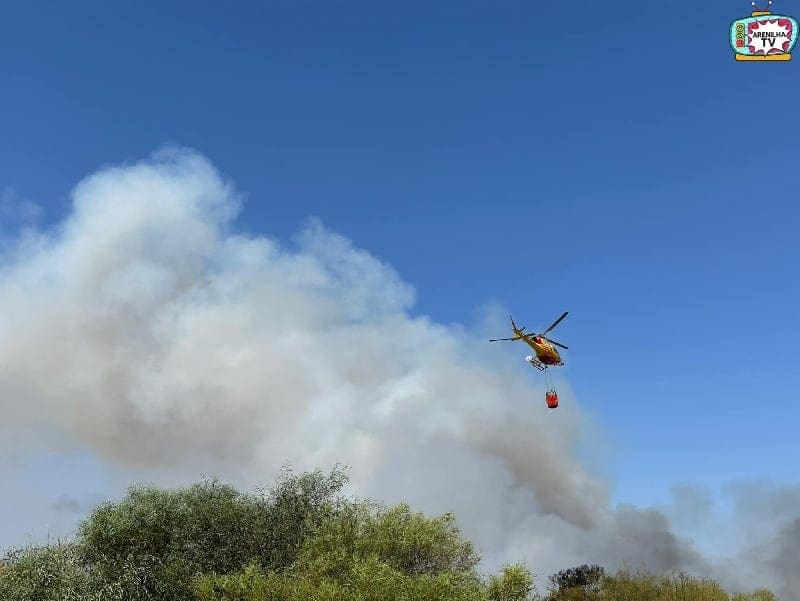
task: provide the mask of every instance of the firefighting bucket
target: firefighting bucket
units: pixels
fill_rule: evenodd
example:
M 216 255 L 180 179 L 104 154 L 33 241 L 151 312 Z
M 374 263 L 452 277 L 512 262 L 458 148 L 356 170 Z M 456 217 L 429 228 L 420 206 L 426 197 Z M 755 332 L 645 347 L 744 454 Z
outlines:
M 558 407 L 558 396 L 555 390 L 550 390 L 546 392 L 546 403 L 549 409 L 554 409 Z

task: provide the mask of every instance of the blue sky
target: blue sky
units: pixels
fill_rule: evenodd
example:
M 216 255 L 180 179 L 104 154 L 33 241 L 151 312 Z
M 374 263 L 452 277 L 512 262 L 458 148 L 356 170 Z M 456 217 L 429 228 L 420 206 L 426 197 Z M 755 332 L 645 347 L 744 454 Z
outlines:
M 643 504 L 662 500 L 673 482 L 697 482 L 715 487 L 732 480 L 765 477 L 792 483 L 800 456 L 796 442 L 798 373 L 798 205 L 797 200 L 798 64 L 737 64 L 727 44 L 729 22 L 750 13 L 749 2 L 707 2 L 689 6 L 659 0 L 615 7 L 607 3 L 443 2 L 240 2 L 235 5 L 195 1 L 157 3 L 16 3 L 0 16 L 0 187 L 43 206 L 45 223 L 55 223 L 68 212 L 70 188 L 98 167 L 142 158 L 167 142 L 193 147 L 207 156 L 247 197 L 238 227 L 288 240 L 310 215 L 392 265 L 418 292 L 415 313 L 446 323 L 474 323 L 486 302 L 501 302 L 530 327 L 544 326 L 564 310 L 572 312 L 554 336 L 569 345 L 566 373 L 581 405 L 608 431 L 617 448 L 609 470 L 619 499 Z M 795 4 L 778 0 L 774 10 L 800 13 Z

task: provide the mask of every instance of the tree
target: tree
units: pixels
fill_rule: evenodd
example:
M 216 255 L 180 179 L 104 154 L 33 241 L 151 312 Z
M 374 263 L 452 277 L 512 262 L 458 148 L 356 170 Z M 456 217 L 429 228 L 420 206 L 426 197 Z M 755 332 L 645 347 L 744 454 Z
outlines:
M 338 469 L 327 475 L 319 471 L 297 475 L 285 472 L 274 487 L 255 495 L 245 494 L 215 480 L 204 481 L 185 489 L 169 490 L 147 487 L 133 487 L 120 503 L 107 503 L 97 508 L 79 528 L 78 543 L 83 563 L 100 573 L 107 582 L 127 581 L 126 598 L 151 597 L 166 601 L 187 601 L 192 598 L 193 580 L 201 573 L 229 573 L 239 571 L 252 562 L 269 569 L 289 566 L 296 558 L 304 541 L 329 514 L 335 513 L 338 502 L 338 494 L 346 481 L 346 475 Z M 144 575 L 134 583 L 126 578 L 133 570 Z
M 316 601 L 533 601 L 539 599 L 531 572 L 522 565 L 505 566 L 501 573 L 485 577 L 478 572 L 479 555 L 460 531 L 452 514 L 430 517 L 403 504 L 388 507 L 372 501 L 350 501 L 340 495 L 347 477 L 338 469 L 328 474 L 319 471 L 297 475 L 286 471 L 272 488 L 249 495 L 213 480 L 174 490 L 134 486 L 120 502 L 100 505 L 80 527 L 76 542 L 15 550 L 0 558 L 0 601 Z M 582 565 L 551 576 L 549 601 L 672 601 L 680 599 L 711 601 L 775 601 L 775 595 L 765 590 L 731 596 L 716 582 L 683 574 L 659 575 L 621 571 L 608 576 L 600 566 Z
M 605 575 L 604 569 L 598 565 L 584 565 L 579 566 L 560 571 L 549 578 L 552 589 L 558 592 L 570 589 L 577 588 L 585 590 L 598 590 Z
M 523 601 L 532 598 L 535 593 L 534 582 L 533 576 L 528 569 L 518 563 L 517 565 L 507 566 L 503 568 L 502 574 L 498 576 L 494 575 L 490 576 L 489 586 L 487 591 L 488 597 L 491 601 Z
M 419 599 L 435 599 L 439 601 L 525 601 L 532 598 L 533 576 L 522 566 L 508 566 L 500 576 L 492 576 L 488 584 L 477 573 L 478 557 L 468 540 L 463 538 L 451 513 L 432 518 L 401 504 L 386 508 L 371 502 L 351 503 L 326 522 L 306 541 L 295 563 L 290 569 L 269 573 L 253 564 L 237 575 L 220 576 L 208 575 L 198 580 L 196 590 L 199 601 L 354 601 L 405 601 Z

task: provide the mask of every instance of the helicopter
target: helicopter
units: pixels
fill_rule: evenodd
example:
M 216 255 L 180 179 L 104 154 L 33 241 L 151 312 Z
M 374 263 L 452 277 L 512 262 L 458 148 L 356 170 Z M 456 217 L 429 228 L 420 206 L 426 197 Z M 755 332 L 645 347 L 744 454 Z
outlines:
M 543 332 L 538 334 L 532 333 L 524 334 L 525 327 L 518 328 L 513 320 L 513 316 L 509 315 L 514 335 L 512 338 L 491 339 L 490 342 L 523 340 L 536 352 L 535 356 L 529 356 L 525 358 L 531 365 L 542 371 L 546 370 L 550 366 L 562 366 L 564 364 L 555 346 L 565 349 L 569 348 L 568 347 L 545 336 L 556 327 L 569 313 L 565 312 L 560 316 Z
M 491 339 L 490 342 L 523 340 L 534 350 L 535 355 L 526 356 L 526 360 L 534 367 L 545 372 L 545 379 L 548 385 L 548 389 L 546 393 L 546 401 L 548 408 L 555 409 L 558 405 L 558 396 L 554 388 L 550 387 L 549 380 L 546 370 L 551 366 L 563 366 L 564 364 L 556 347 L 568 349 L 568 347 L 554 340 L 547 338 L 546 335 L 551 331 L 569 314 L 565 312 L 541 333 L 524 333 L 525 327 L 518 328 L 510 314 L 511 323 L 514 336 L 511 338 Z

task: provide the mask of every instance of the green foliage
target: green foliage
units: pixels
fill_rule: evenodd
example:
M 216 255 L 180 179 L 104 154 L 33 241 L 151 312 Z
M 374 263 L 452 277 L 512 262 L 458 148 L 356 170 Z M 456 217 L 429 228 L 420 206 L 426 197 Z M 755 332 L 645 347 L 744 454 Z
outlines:
M 125 582 L 126 598 L 151 597 L 166 601 L 184 601 L 192 598 L 193 581 L 200 573 L 226 573 L 238 571 L 254 560 L 266 568 L 286 567 L 294 561 L 306 537 L 329 515 L 334 514 L 339 500 L 335 497 L 347 480 L 342 471 L 334 470 L 330 475 L 317 472 L 295 475 L 286 472 L 274 488 L 257 495 L 247 495 L 214 480 L 199 483 L 187 489 L 166 490 L 149 487 L 132 488 L 122 502 L 103 504 L 78 529 L 82 561 L 99 572 L 108 582 Z M 133 572 L 143 576 L 135 581 L 124 576 Z
M 0 561 L 0 601 L 538 601 L 531 572 L 521 565 L 506 566 L 501 573 L 484 578 L 478 573 L 478 555 L 459 530 L 451 513 L 431 518 L 403 504 L 387 507 L 371 502 L 348 502 L 339 495 L 346 478 L 340 470 L 327 474 L 318 471 L 297 475 L 286 472 L 272 489 L 245 495 L 213 479 L 181 490 L 133 487 L 122 501 L 99 506 L 80 527 L 76 542 L 14 550 Z M 778 601 L 768 590 L 730 596 L 716 583 L 683 575 L 660 576 L 622 571 L 610 577 L 600 567 L 583 565 L 552 575 L 546 601 Z
M 778 601 L 778 598 L 770 591 L 766 589 L 758 589 L 750 594 L 737 593 L 733 596 L 731 601 Z
M 273 569 L 290 566 L 297 557 L 307 538 L 342 509 L 345 505 L 339 495 L 347 480 L 346 474 L 337 468 L 327 475 L 318 470 L 297 475 L 285 472 L 275 487 L 261 497 L 266 500 L 267 510 L 262 513 L 263 521 L 260 529 L 254 532 L 257 549 L 257 556 L 264 567 Z
M 737 593 L 731 597 L 718 583 L 711 580 L 695 578 L 685 574 L 654 575 L 644 572 L 634 573 L 622 571 L 612 576 L 603 576 L 594 583 L 588 584 L 581 574 L 589 575 L 593 573 L 589 566 L 581 567 L 563 571 L 551 578 L 551 584 L 560 583 L 560 587 L 554 586 L 547 598 L 548 601 L 732 601 L 778 601 L 771 592 L 763 590 L 750 594 Z
M 122 570 L 118 579 L 114 582 L 105 580 L 95 571 L 82 564 L 76 545 L 68 543 L 60 543 L 55 545 L 44 547 L 30 547 L 13 551 L 8 554 L 0 565 L 0 599 L 19 601 L 121 601 L 125 599 L 148 599 L 149 597 L 138 595 L 129 595 L 126 591 L 141 589 L 138 584 L 145 575 L 130 568 Z
M 28 601 L 78 601 L 86 598 L 89 586 L 88 577 L 77 559 L 74 547 L 68 544 L 61 544 L 49 547 L 34 547 L 13 551 L 6 557 L 0 570 L 0 599 L 16 599 Z
M 196 590 L 198 601 L 305 601 L 312 599 L 319 601 L 381 601 L 433 599 L 443 601 L 486 601 L 480 583 L 474 580 L 464 581 L 447 574 L 415 576 L 410 576 L 372 557 L 368 559 L 353 559 L 346 577 L 336 579 L 293 570 L 278 572 L 265 572 L 254 565 L 237 576 L 205 576 L 198 581 Z
M 276 572 L 266 572 L 257 564 L 251 564 L 240 573 L 233 575 L 207 575 L 198 578 L 195 585 L 196 598 L 200 601 L 222 600 L 231 601 L 252 601 L 264 599 L 280 599 L 287 598 L 283 585 L 283 578 Z
M 476 569 L 478 558 L 469 542 L 462 537 L 451 514 L 431 519 L 403 504 L 387 508 L 368 503 L 355 503 L 344 508 L 326 523 L 306 542 L 294 566 L 280 572 L 264 572 L 257 566 L 251 566 L 236 576 L 205 576 L 198 581 L 196 591 L 200 601 L 298 601 L 310 599 L 321 601 L 355 600 L 360 601 L 426 600 L 453 601 L 523 601 L 532 598 L 533 577 L 524 567 L 516 566 L 506 568 L 502 575 L 492 577 L 488 585 L 479 576 Z
M 607 579 L 602 588 L 602 596 L 598 599 L 615 599 L 620 597 L 628 596 L 632 599 L 652 599 L 652 601 L 676 601 L 680 600 L 713 601 L 729 601 L 730 597 L 717 583 L 706 579 L 696 579 L 684 574 L 659 576 L 640 573 L 632 574 L 625 572 L 621 572 L 613 577 Z
M 550 577 L 551 590 L 555 592 L 556 598 L 565 598 L 570 596 L 570 591 L 577 589 L 582 592 L 590 592 L 599 590 L 605 577 L 605 570 L 599 565 L 584 565 L 579 566 L 560 571 L 556 574 Z
M 491 575 L 487 593 L 488 598 L 492 601 L 522 601 L 533 597 L 535 591 L 533 576 L 528 569 L 521 565 L 517 564 L 512 566 L 506 566 L 500 576 Z
M 346 564 L 351 557 L 366 558 L 373 557 L 399 571 L 413 576 L 434 575 L 447 571 L 462 574 L 471 572 L 479 560 L 470 543 L 462 538 L 451 513 L 437 518 L 429 518 L 418 512 L 413 512 L 407 504 L 401 504 L 387 509 L 367 503 L 348 505 L 334 518 L 325 523 L 303 549 L 300 559 L 300 565 L 314 565 L 316 570 L 335 576 L 348 568 Z

